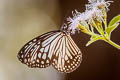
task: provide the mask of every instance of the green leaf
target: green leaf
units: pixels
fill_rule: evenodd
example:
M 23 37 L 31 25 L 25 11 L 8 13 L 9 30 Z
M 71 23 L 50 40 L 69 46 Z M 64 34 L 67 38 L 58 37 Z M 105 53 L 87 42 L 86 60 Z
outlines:
M 115 24 L 120 22 L 120 14 L 118 15 L 111 20 L 108 26 L 109 27 L 114 26 L 112 25 L 116 25 Z
M 95 36 L 97 37 L 93 36 L 92 36 L 90 40 L 91 41 L 87 41 L 89 42 L 85 45 L 88 46 L 92 43 L 98 40 L 105 39 L 101 36 Z
M 120 14 L 118 15 L 111 20 L 109 24 L 107 29 L 105 31 L 108 35 L 110 37 L 112 31 L 119 25 L 120 19 Z
M 112 31 L 116 28 L 118 28 L 116 27 L 120 24 L 118 23 L 117 23 L 113 25 L 108 27 L 108 28 L 104 31 L 108 33 L 109 37 L 110 37 Z

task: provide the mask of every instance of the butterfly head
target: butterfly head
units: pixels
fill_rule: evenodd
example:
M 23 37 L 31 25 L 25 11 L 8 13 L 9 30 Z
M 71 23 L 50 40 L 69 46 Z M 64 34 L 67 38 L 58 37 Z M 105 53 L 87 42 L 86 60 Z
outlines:
M 68 28 L 67 24 L 64 24 L 62 25 L 60 30 L 65 34 L 66 34 L 70 33 L 70 29 L 69 31 Z

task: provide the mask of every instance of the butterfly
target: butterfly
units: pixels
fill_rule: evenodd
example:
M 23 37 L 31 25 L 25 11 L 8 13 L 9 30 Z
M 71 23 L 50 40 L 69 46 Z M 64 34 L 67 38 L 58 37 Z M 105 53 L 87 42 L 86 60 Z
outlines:
M 71 37 L 70 33 L 69 31 L 62 28 L 61 30 L 56 30 L 48 32 L 37 37 L 33 39 L 24 45 L 19 52 L 17 56 L 20 61 L 24 64 L 25 64 L 29 67 L 32 68 L 45 68 L 50 66 L 51 65 L 59 72 L 69 73 L 72 72 L 78 68 L 82 60 L 82 55 L 81 51 L 77 46 Z

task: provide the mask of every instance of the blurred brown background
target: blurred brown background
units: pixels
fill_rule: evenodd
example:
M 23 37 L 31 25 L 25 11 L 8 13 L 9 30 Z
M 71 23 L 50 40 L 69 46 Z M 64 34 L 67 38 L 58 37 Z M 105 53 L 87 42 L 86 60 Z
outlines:
M 77 44 L 81 50 L 83 54 L 83 61 L 81 65 L 77 70 L 72 73 L 68 74 L 63 74 L 59 73 L 51 67 L 44 69 L 31 69 L 27 67 L 27 66 L 20 63 L 17 58 L 17 54 L 20 49 L 26 42 L 39 35 L 48 31 L 54 30 L 60 28 L 60 26 L 68 16 L 71 16 L 71 11 L 75 9 L 76 9 L 82 13 L 85 9 L 85 4 L 89 1 L 85 0 L 0 0 L 0 52 L 0 80 L 65 80 L 116 80 L 120 80 L 120 54 L 120 50 L 117 49 L 107 43 L 103 41 L 98 41 L 94 43 L 87 47 L 85 47 L 85 45 L 89 39 L 90 36 L 87 35 L 82 33 L 77 34 L 73 35 L 72 36 L 74 40 Z M 110 11 L 108 13 L 108 21 L 120 13 L 120 1 L 118 0 L 114 0 L 114 4 L 113 2 L 110 7 Z M 111 37 L 113 41 L 120 45 L 120 38 L 119 36 L 120 32 L 120 28 L 119 26 L 116 30 L 112 32 L 112 37 Z
M 89 39 L 89 36 L 85 34 L 81 33 L 79 34 L 73 35 L 73 37 L 74 41 L 75 41 L 82 51 L 83 55 L 83 61 L 81 65 L 77 70 L 72 73 L 67 75 L 66 80 L 120 80 L 120 50 L 117 49 L 107 43 L 103 41 L 98 41 L 94 43 L 87 47 L 85 47 L 85 45 Z M 87 2 L 87 0 L 60 0 L 61 5 L 62 16 L 65 16 L 65 13 L 67 13 L 69 9 L 70 11 L 76 9 L 81 12 L 83 12 L 85 9 L 84 3 L 85 5 Z M 108 21 L 109 21 L 115 16 L 119 14 L 120 14 L 120 1 L 118 0 L 112 0 L 114 1 L 109 8 L 110 8 L 110 11 L 108 13 Z M 120 27 L 117 27 L 112 33 L 112 37 L 111 37 L 113 41 L 120 45 Z

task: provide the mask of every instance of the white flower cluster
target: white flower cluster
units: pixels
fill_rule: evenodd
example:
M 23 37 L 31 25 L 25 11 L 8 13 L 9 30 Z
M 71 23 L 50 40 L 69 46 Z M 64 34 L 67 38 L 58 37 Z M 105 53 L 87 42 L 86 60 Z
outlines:
M 86 4 L 86 8 L 85 12 L 81 13 L 76 10 L 74 11 L 76 12 L 72 12 L 73 17 L 71 18 L 72 17 L 67 18 L 68 24 L 69 24 L 69 28 L 68 28 L 71 32 L 72 33 L 74 34 L 76 30 L 79 30 L 78 26 L 81 25 L 82 22 L 84 22 L 88 23 L 88 26 L 93 20 L 102 21 L 103 17 L 104 17 L 103 10 L 104 8 L 107 12 L 109 10 L 108 7 L 109 7 L 111 2 L 114 2 L 112 1 L 98 0 L 88 0 L 89 2 L 90 3 Z

